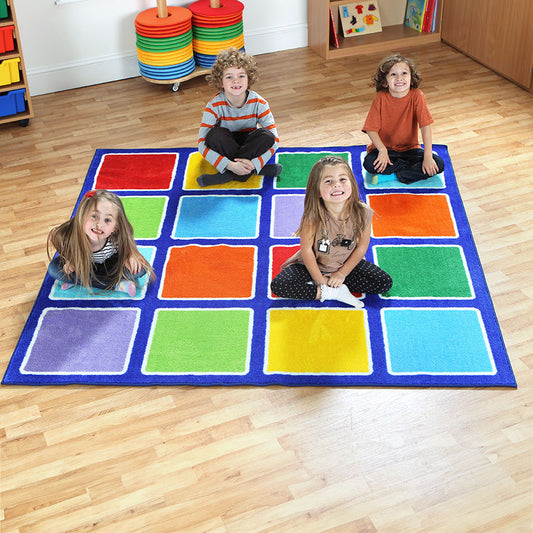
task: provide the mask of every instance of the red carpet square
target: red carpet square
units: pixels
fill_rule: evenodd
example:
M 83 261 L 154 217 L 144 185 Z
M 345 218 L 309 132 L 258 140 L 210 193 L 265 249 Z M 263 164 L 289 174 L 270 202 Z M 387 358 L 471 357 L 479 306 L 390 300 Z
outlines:
M 300 247 L 299 245 L 293 245 L 287 246 L 281 245 L 279 246 L 275 246 L 271 248 L 271 253 L 270 274 L 269 283 L 278 275 L 284 262 L 298 251 Z M 362 297 L 362 293 L 352 293 L 358 297 Z M 277 298 L 274 294 L 270 290 L 270 297 Z
M 145 153 L 129 154 L 108 154 L 104 156 L 97 172 L 94 189 L 123 190 L 170 190 L 175 174 L 179 155 L 175 153 Z
M 275 246 L 271 248 L 271 256 L 270 275 L 269 284 L 274 277 L 278 275 L 281 269 L 281 265 L 290 257 L 298 251 L 300 247 L 299 245 L 293 245 L 289 246 Z M 270 290 L 270 296 L 275 298 L 275 296 Z
M 367 195 L 368 203 L 375 213 L 372 223 L 372 232 L 374 237 L 423 237 L 432 238 L 457 237 L 457 228 L 451 212 L 451 208 L 448 195 L 442 194 L 416 194 L 399 193 L 395 194 Z
M 255 285 L 256 248 L 252 246 L 232 246 L 224 245 L 210 246 L 190 245 L 170 248 L 163 274 L 161 297 L 166 298 L 197 299 L 247 299 L 253 297 Z

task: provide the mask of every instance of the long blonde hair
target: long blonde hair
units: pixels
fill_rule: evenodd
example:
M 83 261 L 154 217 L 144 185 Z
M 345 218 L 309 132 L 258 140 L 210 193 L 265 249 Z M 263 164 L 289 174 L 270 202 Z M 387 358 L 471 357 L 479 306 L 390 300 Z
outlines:
M 358 241 L 367 224 L 366 214 L 366 210 L 359 197 L 359 190 L 351 167 L 345 159 L 339 156 L 331 155 L 322 158 L 313 165 L 308 178 L 304 203 L 304 209 L 299 228 L 295 233 L 295 236 L 299 236 L 305 226 L 310 226 L 313 234 L 317 232 L 320 227 L 326 227 L 327 211 L 320 193 L 320 183 L 325 167 L 341 165 L 345 169 L 350 181 L 352 188 L 352 195 L 346 200 L 343 211 L 343 217 L 351 219 L 354 225 L 355 233 L 355 241 Z
M 47 252 L 50 260 L 52 256 L 50 248 L 55 249 L 63 261 L 71 264 L 74 270 L 75 282 L 90 289 L 94 270 L 93 256 L 87 236 L 84 231 L 84 223 L 90 215 L 96 208 L 98 201 L 105 200 L 111 203 L 116 209 L 116 227 L 109 238 L 117 249 L 118 259 L 116 263 L 109 273 L 109 281 L 105 290 L 111 290 L 126 276 L 126 264 L 130 257 L 134 257 L 149 274 L 149 281 L 153 281 L 155 277 L 153 269 L 150 264 L 139 251 L 134 239 L 134 230 L 126 215 L 122 201 L 116 194 L 106 190 L 89 191 L 82 199 L 74 216 L 69 220 L 53 228 L 49 233 L 47 241 Z

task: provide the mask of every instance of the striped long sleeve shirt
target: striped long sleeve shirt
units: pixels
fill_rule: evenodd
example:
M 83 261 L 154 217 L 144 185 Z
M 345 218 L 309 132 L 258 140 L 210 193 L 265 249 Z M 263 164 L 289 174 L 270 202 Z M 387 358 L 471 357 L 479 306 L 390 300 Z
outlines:
M 257 93 L 249 89 L 245 104 L 239 108 L 233 107 L 226 98 L 223 91 L 215 95 L 207 104 L 203 114 L 198 136 L 198 149 L 201 155 L 220 172 L 224 171 L 231 160 L 206 146 L 205 139 L 207 134 L 212 127 L 224 127 L 233 132 L 241 132 L 252 131 L 259 126 L 271 130 L 275 137 L 275 143 L 267 152 L 252 160 L 257 173 L 262 169 L 278 148 L 279 140 L 274 118 L 270 110 L 268 102 Z

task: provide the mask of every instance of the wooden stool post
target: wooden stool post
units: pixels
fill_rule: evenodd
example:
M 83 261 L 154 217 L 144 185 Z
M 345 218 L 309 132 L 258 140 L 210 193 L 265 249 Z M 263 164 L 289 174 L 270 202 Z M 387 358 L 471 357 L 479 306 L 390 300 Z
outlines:
M 166 0 L 157 0 L 157 4 L 158 16 L 160 18 L 167 18 L 168 16 L 168 12 L 167 7 Z

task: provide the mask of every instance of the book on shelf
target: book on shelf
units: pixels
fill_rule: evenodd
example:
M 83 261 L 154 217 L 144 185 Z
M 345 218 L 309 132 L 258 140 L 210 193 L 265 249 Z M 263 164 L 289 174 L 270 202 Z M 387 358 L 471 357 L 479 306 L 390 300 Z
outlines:
M 330 9 L 330 44 L 336 48 L 339 48 L 339 44 L 338 39 L 336 23 L 334 16 L 332 7 L 330 6 L 329 11 Z
M 424 20 L 422 30 L 424 32 L 431 32 L 432 22 L 433 24 L 433 18 L 436 2 L 436 0 L 427 0 L 427 2 L 424 16 Z
M 423 24 L 425 11 L 427 0 L 408 0 L 406 9 L 405 22 L 406 25 L 421 33 Z
M 436 28 L 437 12 L 437 10 L 438 0 L 435 0 L 435 4 L 433 14 L 432 22 L 430 30 L 430 32 L 435 32 Z
M 340 19 L 344 37 L 360 36 L 382 31 L 381 18 L 377 1 L 362 1 L 355 3 L 342 4 L 338 6 Z
M 407 3 L 405 19 L 405 24 L 409 27 L 419 32 L 434 32 L 437 7 L 438 0 L 408 0 Z

